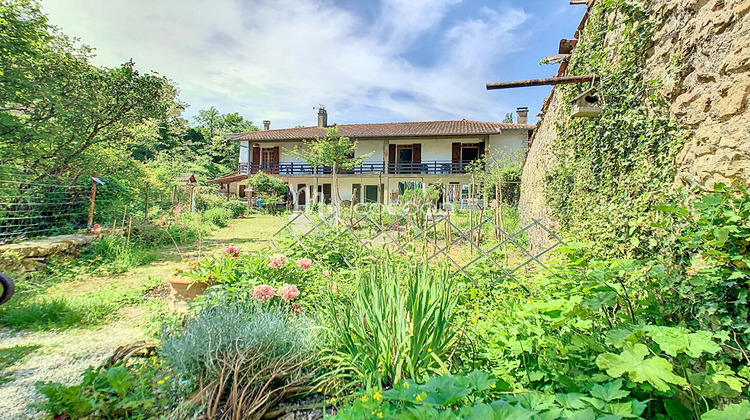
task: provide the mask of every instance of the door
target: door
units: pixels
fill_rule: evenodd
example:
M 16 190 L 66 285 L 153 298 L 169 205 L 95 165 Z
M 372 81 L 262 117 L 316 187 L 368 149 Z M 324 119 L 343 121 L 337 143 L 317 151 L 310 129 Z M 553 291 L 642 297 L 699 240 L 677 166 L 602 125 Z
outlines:
M 361 184 L 353 184 L 352 187 L 352 196 L 351 200 L 353 204 L 356 204 L 360 202 L 361 193 L 362 191 Z
M 301 206 L 306 205 L 306 184 L 298 184 L 297 187 L 297 205 Z
M 397 148 L 398 173 L 412 173 L 414 168 L 413 167 L 413 149 L 412 145 L 398 145 Z
M 273 173 L 274 166 L 275 160 L 275 152 L 274 148 L 263 148 L 261 152 L 261 168 L 264 172 L 269 173 Z
M 330 204 L 331 202 L 331 190 L 332 192 L 331 184 L 323 184 L 322 187 L 322 193 L 323 199 L 325 204 Z
M 364 202 L 367 203 L 374 203 L 378 202 L 378 186 L 376 185 L 365 185 L 364 188 Z

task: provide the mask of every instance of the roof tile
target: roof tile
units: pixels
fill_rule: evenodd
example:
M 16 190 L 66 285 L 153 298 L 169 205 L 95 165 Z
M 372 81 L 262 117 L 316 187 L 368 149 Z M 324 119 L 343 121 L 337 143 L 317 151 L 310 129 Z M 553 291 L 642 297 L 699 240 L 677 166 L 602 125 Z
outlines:
M 348 124 L 336 125 L 339 129 L 339 135 L 354 138 L 399 137 L 466 135 L 476 135 L 499 134 L 504 130 L 512 130 L 516 129 L 533 130 L 537 126 L 529 125 L 491 122 L 469 121 L 464 119 L 455 121 L 439 121 L 359 124 Z M 249 132 L 229 134 L 227 137 L 232 140 L 241 141 L 272 140 L 289 140 L 312 139 L 316 137 L 325 137 L 326 129 L 314 126 L 308 127 Z

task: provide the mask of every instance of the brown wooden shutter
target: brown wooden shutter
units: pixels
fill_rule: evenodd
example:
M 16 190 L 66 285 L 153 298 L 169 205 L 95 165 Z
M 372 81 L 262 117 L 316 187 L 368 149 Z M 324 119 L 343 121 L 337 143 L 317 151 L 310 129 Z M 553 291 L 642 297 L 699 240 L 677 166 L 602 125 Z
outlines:
M 478 158 L 480 158 L 484 155 L 486 151 L 485 147 L 486 143 L 485 142 L 481 142 L 480 144 L 479 142 Z
M 389 145 L 388 160 L 389 164 L 389 168 L 388 172 L 391 173 L 395 173 L 396 165 L 397 152 L 396 151 L 396 146 L 395 144 L 391 144 Z
M 422 163 L 421 162 L 421 144 L 413 144 L 412 147 L 413 153 L 412 155 L 413 163 L 418 164 Z
M 353 174 L 354 173 L 354 169 L 352 168 L 353 169 L 341 170 L 340 168 L 339 173 Z M 355 155 L 355 152 L 351 152 L 347 154 L 347 159 L 349 160 L 354 159 Z
M 456 164 L 460 162 L 461 154 L 461 143 L 453 143 L 452 146 L 452 163 Z
M 280 154 L 280 148 L 277 146 L 273 148 L 273 165 L 271 173 L 276 174 L 280 173 L 279 172 Z
M 253 147 L 252 150 L 252 159 L 250 173 L 257 173 L 259 169 L 260 165 L 260 157 L 261 151 L 260 147 Z

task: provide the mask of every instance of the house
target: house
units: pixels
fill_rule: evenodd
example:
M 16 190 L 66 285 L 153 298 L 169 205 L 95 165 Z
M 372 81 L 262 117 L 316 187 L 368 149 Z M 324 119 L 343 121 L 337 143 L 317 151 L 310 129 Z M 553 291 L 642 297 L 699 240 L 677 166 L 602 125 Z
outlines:
M 466 172 L 468 165 L 486 153 L 508 153 L 518 155 L 527 148 L 528 140 L 535 126 L 527 124 L 527 108 L 518 108 L 517 124 L 473 121 L 467 120 L 336 125 L 340 136 L 346 136 L 357 141 L 356 157 L 370 154 L 361 165 L 351 170 L 338 172 L 339 194 L 343 200 L 389 204 L 396 202 L 405 188 L 424 187 L 439 181 L 444 185 L 443 202 L 453 203 L 467 197 L 471 177 Z M 330 204 L 332 179 L 331 168 L 311 166 L 292 153 L 295 146 L 303 147 L 304 141 L 326 136 L 328 126 L 326 109 L 320 108 L 317 126 L 270 130 L 270 121 L 264 121 L 264 130 L 228 135 L 229 139 L 240 143 L 238 170 L 210 182 L 218 184 L 228 193 L 244 198 L 248 178 L 260 171 L 282 178 L 289 186 L 297 208 L 316 201 Z

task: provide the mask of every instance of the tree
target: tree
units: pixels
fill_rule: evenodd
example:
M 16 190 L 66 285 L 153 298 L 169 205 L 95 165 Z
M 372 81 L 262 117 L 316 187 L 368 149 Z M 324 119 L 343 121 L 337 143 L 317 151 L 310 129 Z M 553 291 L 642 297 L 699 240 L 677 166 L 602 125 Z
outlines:
M 169 108 L 173 105 L 177 92 L 169 80 L 156 74 L 140 74 L 131 60 L 116 68 L 101 68 L 90 65 L 91 49 L 85 46 L 76 47 L 71 39 L 49 24 L 37 2 L 28 0 L 11 0 L 0 3 L 0 158 L 5 163 L 20 167 L 31 172 L 75 176 L 94 170 L 101 156 L 115 149 L 127 154 L 132 139 L 126 135 L 128 129 L 149 119 L 163 120 Z
M 332 168 L 333 203 L 336 207 L 341 200 L 338 187 L 338 172 L 341 170 L 351 170 L 356 166 L 361 165 L 365 158 L 371 156 L 373 153 L 356 157 L 357 141 L 351 141 L 349 137 L 343 137 L 338 135 L 338 127 L 327 128 L 326 136 L 322 138 L 317 136 L 315 140 L 306 142 L 303 148 L 295 147 L 293 152 L 303 160 L 314 167 L 318 167 L 323 166 Z
M 513 114 L 511 113 L 506 113 L 505 117 L 502 122 L 505 123 L 513 123 Z
M 202 134 L 204 146 L 203 152 L 211 156 L 215 163 L 231 167 L 235 165 L 239 151 L 239 144 L 224 137 L 225 134 L 240 132 L 255 131 L 259 130 L 253 123 L 237 113 L 222 114 L 213 106 L 206 110 L 200 110 L 194 118 L 197 124 L 195 129 Z

